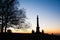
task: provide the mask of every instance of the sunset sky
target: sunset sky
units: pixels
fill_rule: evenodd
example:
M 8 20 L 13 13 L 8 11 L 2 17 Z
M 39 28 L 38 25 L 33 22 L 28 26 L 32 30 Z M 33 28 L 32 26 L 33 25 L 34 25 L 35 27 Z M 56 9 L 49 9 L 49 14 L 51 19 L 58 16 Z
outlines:
M 20 8 L 19 6 L 20 9 L 23 8 L 25 9 L 27 18 L 28 18 L 27 21 L 28 19 L 28 23 L 29 21 L 31 25 L 31 29 L 35 30 L 36 24 L 36 18 L 38 14 L 39 16 L 39 21 L 40 31 L 43 29 L 45 33 L 55 33 L 53 34 L 58 33 L 60 33 L 60 0 L 18 0 L 20 3 Z

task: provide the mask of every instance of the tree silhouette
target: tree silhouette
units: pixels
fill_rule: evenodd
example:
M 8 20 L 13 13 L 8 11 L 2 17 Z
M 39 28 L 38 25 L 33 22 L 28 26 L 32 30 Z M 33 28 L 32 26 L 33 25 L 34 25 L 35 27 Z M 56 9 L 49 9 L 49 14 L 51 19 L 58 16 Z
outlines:
M 9 21 L 10 23 L 11 19 L 13 19 L 13 14 L 14 16 L 17 9 L 17 6 L 16 6 L 18 2 L 16 1 L 18 0 L 0 0 L 0 15 L 2 22 L 1 33 L 3 33 L 3 28 L 5 25 L 5 31 L 6 33 L 6 28 Z
M 18 12 L 17 16 L 18 20 L 18 25 L 19 25 L 18 29 L 26 29 L 30 28 L 30 23 L 26 21 L 27 17 L 26 16 L 26 11 L 23 7 L 22 9 L 19 9 Z
M 20 24 L 21 25 L 24 25 L 20 23 L 24 23 L 25 25 L 24 21 L 25 23 L 26 14 L 25 13 L 25 9 L 24 8 L 22 9 L 18 9 L 18 5 L 16 4 L 19 4 L 17 0 L 0 0 L 0 19 L 2 23 L 1 31 L 3 34 L 3 29 L 5 26 L 5 31 L 6 33 L 6 28 L 10 26 L 9 25 L 11 26 L 11 24 L 18 25 L 20 26 L 17 28 L 21 28 Z M 25 26 L 26 28 L 26 25 Z

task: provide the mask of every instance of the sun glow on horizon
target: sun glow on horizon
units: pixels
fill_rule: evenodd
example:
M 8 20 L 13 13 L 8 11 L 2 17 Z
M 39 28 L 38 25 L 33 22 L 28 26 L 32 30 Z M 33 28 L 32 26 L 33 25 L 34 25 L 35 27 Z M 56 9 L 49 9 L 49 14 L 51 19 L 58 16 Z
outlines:
M 11 33 L 32 33 L 32 29 L 26 29 L 28 30 L 24 29 L 25 30 L 21 29 L 15 29 L 10 27 L 10 28 L 6 29 L 8 30 L 9 29 L 13 32 Z M 51 33 L 56 34 L 60 34 L 60 31 L 59 33 L 60 30 L 53 30 L 46 29 L 45 28 L 44 33 L 53 34 Z M 36 32 L 36 28 L 34 31 Z M 42 30 L 39 31 L 42 32 Z
M 6 29 L 9 30 L 9 28 L 12 32 L 13 33 L 31 33 L 31 29 L 15 29 L 11 27 Z

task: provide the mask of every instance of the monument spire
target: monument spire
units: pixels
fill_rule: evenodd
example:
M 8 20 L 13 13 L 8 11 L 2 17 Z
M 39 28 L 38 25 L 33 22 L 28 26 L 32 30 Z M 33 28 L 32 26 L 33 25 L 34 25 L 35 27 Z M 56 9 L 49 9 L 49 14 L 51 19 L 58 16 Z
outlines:
M 39 18 L 37 14 L 37 22 L 36 33 L 37 33 L 41 32 L 39 30 L 40 27 L 39 26 Z
M 37 14 L 37 27 L 39 27 L 39 18 Z

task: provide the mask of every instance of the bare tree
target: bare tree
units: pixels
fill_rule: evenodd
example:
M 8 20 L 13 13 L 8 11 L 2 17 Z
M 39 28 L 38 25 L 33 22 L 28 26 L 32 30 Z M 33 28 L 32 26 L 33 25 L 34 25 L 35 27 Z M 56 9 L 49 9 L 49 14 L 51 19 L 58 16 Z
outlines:
M 28 29 L 30 27 L 30 23 L 25 20 L 26 18 L 27 20 L 26 13 L 26 12 L 24 8 L 23 8 L 19 10 L 17 16 L 19 20 L 18 22 L 19 24 L 18 23 L 19 27 L 16 28 L 20 29 Z
M 0 0 L 0 17 L 3 17 L 1 18 L 2 22 L 1 32 L 3 32 L 3 28 L 5 25 L 5 33 L 6 31 L 7 23 L 14 17 L 11 15 L 14 15 L 17 9 L 17 8 L 16 4 L 17 6 L 17 0 Z M 4 25 L 3 26 L 3 24 L 4 24 Z
M 17 0 L 0 0 L 0 20 L 2 22 L 1 33 L 3 33 L 3 29 L 5 27 L 5 32 L 6 32 L 6 29 L 8 27 L 7 25 L 10 23 L 10 24 L 19 25 L 19 27 L 18 28 L 21 28 L 21 25 L 23 25 L 22 23 L 26 24 L 26 25 L 24 25 L 22 28 L 24 27 L 24 28 L 28 28 L 26 23 L 25 23 L 25 19 L 26 19 L 26 14 L 25 14 L 26 13 L 24 7 L 23 9 L 20 9 L 18 10 L 18 5 L 17 4 L 19 4 Z M 11 26 L 11 25 L 10 25 Z M 25 27 L 24 26 L 25 26 Z

